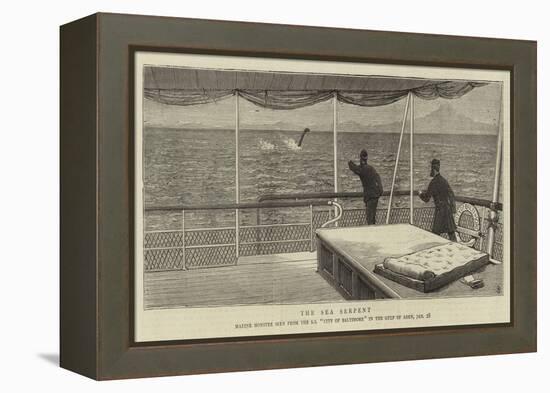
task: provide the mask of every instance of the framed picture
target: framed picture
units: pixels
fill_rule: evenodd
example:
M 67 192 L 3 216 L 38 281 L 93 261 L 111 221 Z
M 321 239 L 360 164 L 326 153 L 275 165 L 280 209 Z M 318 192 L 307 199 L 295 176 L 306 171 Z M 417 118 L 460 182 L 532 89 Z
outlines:
M 104 379 L 536 351 L 536 177 L 536 46 L 534 42 L 107 14 L 97 14 L 61 27 L 61 366 L 97 379 Z

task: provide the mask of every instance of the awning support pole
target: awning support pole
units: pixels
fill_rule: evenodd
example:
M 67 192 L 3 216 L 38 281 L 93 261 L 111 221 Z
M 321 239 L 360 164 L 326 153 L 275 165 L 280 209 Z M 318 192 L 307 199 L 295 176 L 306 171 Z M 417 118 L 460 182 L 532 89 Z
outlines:
M 335 90 L 333 93 L 333 146 L 334 152 L 333 150 L 334 162 L 334 192 L 337 193 L 338 191 L 338 140 L 337 133 L 338 111 L 337 113 L 338 107 L 338 100 L 337 93 Z M 338 223 L 335 223 L 335 226 L 338 226 Z M 337 198 L 334 199 L 337 201 Z
M 310 252 L 314 252 L 315 246 L 315 233 L 313 217 L 314 212 L 313 211 L 313 205 L 310 205 L 309 207 L 310 219 Z
M 411 92 L 409 93 L 410 99 L 410 220 L 410 224 L 413 225 L 414 223 L 414 198 L 413 200 L 414 194 L 414 97 Z
M 186 270 L 186 258 L 185 251 L 186 253 L 185 236 L 186 231 L 185 228 L 185 210 L 181 210 L 182 218 L 181 220 L 182 224 L 182 270 Z
M 501 105 L 498 119 L 499 123 L 498 126 L 497 151 L 495 166 L 495 170 L 493 191 L 492 200 L 493 204 L 498 202 L 500 189 L 501 167 L 502 161 L 503 139 L 503 127 L 501 122 L 503 106 L 503 87 L 501 87 L 502 91 L 501 98 Z M 489 225 L 487 243 L 487 252 L 491 258 L 492 256 L 495 238 L 495 225 L 498 215 L 497 211 L 492 207 L 489 216 Z
M 389 224 L 394 188 L 396 179 L 397 171 L 402 143 L 403 136 L 405 128 L 406 121 L 409 105 L 411 94 L 409 93 L 407 97 L 405 108 L 403 116 L 402 125 L 399 141 L 397 155 L 395 164 L 390 193 L 387 212 L 386 217 L 386 224 Z
M 235 197 L 237 205 L 240 201 L 240 189 L 239 166 L 239 104 L 239 92 L 235 90 L 235 144 L 236 148 L 235 169 L 235 177 L 236 181 L 235 186 L 236 197 Z M 235 248 L 236 258 L 239 258 L 239 251 L 240 237 L 239 228 L 240 224 L 239 209 L 235 209 L 235 231 L 236 229 L 235 238 Z

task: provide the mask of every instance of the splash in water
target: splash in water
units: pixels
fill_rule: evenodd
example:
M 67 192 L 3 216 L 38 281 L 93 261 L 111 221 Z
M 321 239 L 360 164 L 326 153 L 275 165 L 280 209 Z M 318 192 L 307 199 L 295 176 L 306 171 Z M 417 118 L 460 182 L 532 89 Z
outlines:
M 273 143 L 260 139 L 259 143 L 260 147 L 261 150 L 266 151 L 272 151 L 275 149 L 275 145 Z
M 294 151 L 298 151 L 302 150 L 302 147 L 298 145 L 296 141 L 294 139 L 285 137 L 284 136 L 283 141 L 286 147 L 290 150 Z

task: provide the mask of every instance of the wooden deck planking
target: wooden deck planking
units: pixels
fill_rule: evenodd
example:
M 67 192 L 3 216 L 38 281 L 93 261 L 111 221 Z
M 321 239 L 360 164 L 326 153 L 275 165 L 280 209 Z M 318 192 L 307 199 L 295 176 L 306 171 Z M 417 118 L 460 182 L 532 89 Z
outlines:
M 301 255 L 289 255 L 286 261 L 276 258 L 271 261 L 265 257 L 255 264 L 248 260 L 240 261 L 239 265 L 233 266 L 182 271 L 151 272 L 144 275 L 144 300 L 146 309 L 182 307 L 191 306 L 221 306 L 255 304 L 279 304 L 333 302 L 344 301 L 339 293 L 317 274 L 315 254 L 307 253 L 308 260 Z

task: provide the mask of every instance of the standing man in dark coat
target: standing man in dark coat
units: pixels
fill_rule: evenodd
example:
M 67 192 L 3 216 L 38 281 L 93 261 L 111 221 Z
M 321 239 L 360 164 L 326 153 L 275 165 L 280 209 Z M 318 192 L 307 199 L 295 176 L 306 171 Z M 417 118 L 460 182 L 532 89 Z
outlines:
M 438 234 L 447 233 L 451 241 L 457 241 L 456 234 L 456 225 L 454 219 L 454 213 L 456 213 L 456 208 L 454 192 L 445 178 L 440 173 L 440 161 L 434 158 L 431 162 L 431 171 L 430 176 L 433 178 L 430 183 L 427 191 L 420 192 L 419 196 L 424 202 L 428 202 L 433 197 L 435 208 L 434 218 L 432 228 L 433 233 Z
M 360 165 L 356 165 L 352 160 L 348 162 L 349 169 L 359 176 L 363 187 L 364 199 L 366 209 L 367 225 L 374 225 L 376 222 L 376 212 L 379 198 L 383 192 L 383 188 L 381 179 L 375 168 L 367 164 L 368 156 L 367 150 L 363 149 L 360 153 Z

